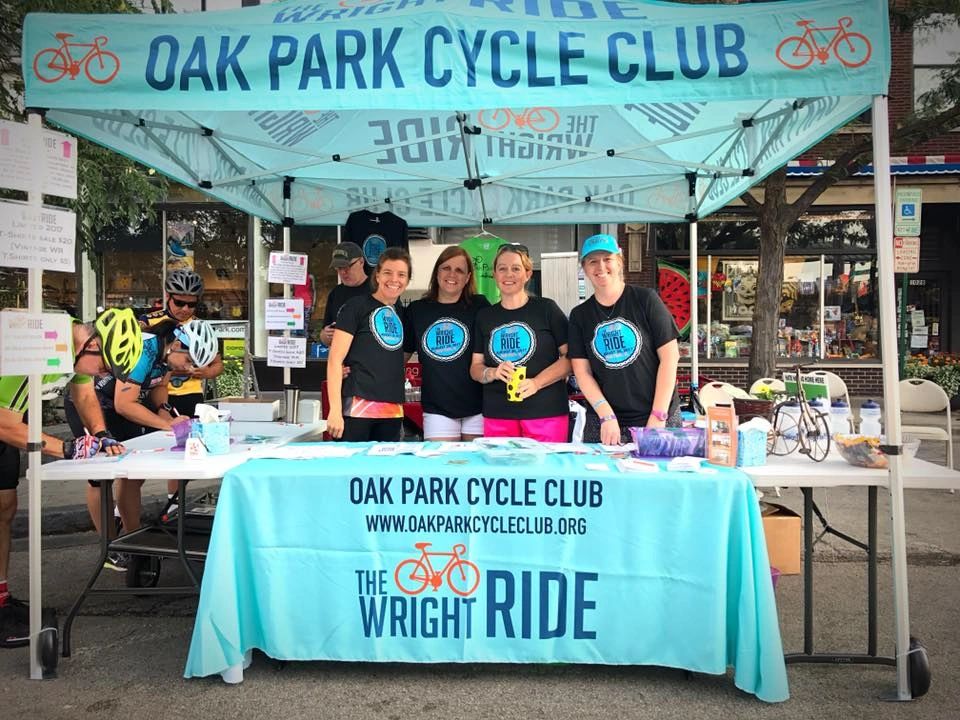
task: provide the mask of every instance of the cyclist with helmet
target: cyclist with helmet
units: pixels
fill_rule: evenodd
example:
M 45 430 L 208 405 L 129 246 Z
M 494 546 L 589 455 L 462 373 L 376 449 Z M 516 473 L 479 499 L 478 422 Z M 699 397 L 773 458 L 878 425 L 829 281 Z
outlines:
M 143 315 L 140 319 L 142 328 L 146 331 L 162 321 L 173 319 L 182 325 L 194 319 L 195 310 L 204 292 L 204 285 L 201 276 L 192 270 L 179 269 L 168 273 L 165 283 L 166 299 L 164 308 Z M 203 380 L 216 378 L 223 372 L 223 364 L 219 355 L 209 364 L 199 365 L 188 374 L 173 374 L 168 388 L 169 402 L 179 414 L 189 417 L 194 416 L 196 404 L 203 402 Z M 169 514 L 175 507 L 176 481 L 170 481 L 167 488 L 168 502 L 163 514 Z
M 210 364 L 216 358 L 217 341 L 211 326 L 205 321 L 194 319 L 182 326 L 170 319 L 151 328 L 153 333 L 143 333 L 142 352 L 136 365 L 126 378 L 104 375 L 95 379 L 94 388 L 108 428 L 117 439 L 128 440 L 154 430 L 170 430 L 176 423 L 187 420 L 188 416 L 179 416 L 168 402 L 168 384 L 172 375 L 187 373 Z M 143 481 L 124 479 L 117 482 L 116 500 L 124 530 L 129 533 L 140 527 L 141 498 L 140 491 Z M 87 503 L 95 526 L 100 532 L 100 482 L 88 481 Z M 75 432 L 81 421 L 72 403 L 64 402 L 67 421 Z
M 81 421 L 79 437 L 62 440 L 46 433 L 41 434 L 43 453 L 56 458 L 88 458 L 98 453 L 121 454 L 124 448 L 109 433 L 95 393 L 91 376 L 110 372 L 125 377 L 138 362 L 142 346 L 141 333 L 132 310 L 112 310 L 103 313 L 93 324 L 73 323 L 71 340 L 72 348 L 77 348 L 72 369 L 67 374 L 42 376 L 43 393 L 60 390 L 69 384 L 70 396 Z M 23 420 L 28 407 L 27 377 L 23 376 L 1 376 L 0 381 L 0 647 L 19 647 L 29 643 L 29 619 L 26 605 L 12 598 L 7 583 L 9 566 L 11 526 L 17 509 L 17 487 L 20 475 L 20 450 L 27 447 L 28 429 Z

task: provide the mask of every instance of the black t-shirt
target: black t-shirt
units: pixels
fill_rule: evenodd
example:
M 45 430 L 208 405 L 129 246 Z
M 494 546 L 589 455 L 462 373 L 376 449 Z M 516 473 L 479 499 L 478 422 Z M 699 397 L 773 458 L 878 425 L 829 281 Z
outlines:
M 405 374 L 403 344 L 404 340 L 403 325 L 400 317 L 393 306 L 384 305 L 368 293 L 365 297 L 352 298 L 343 305 L 338 316 L 336 329 L 349 333 L 354 338 L 343 364 L 350 367 L 350 374 L 343 380 L 342 398 L 356 396 L 364 399 L 383 402 L 403 403 Z
M 489 306 L 489 302 L 483 295 L 476 295 L 468 305 L 462 302 L 445 304 L 425 299 L 414 301 L 405 310 L 405 352 L 418 352 L 423 379 L 421 400 L 423 411 L 452 418 L 463 418 L 478 414 L 482 411 L 482 386 L 469 376 L 473 347 L 472 334 L 477 313 L 481 309 Z
M 525 366 L 528 378 L 536 376 L 559 358 L 559 347 L 568 343 L 568 325 L 566 317 L 553 300 L 531 296 L 525 305 L 515 310 L 507 310 L 499 303 L 478 312 L 474 333 L 474 353 L 483 353 L 486 366 L 492 367 L 506 361 Z M 483 413 L 485 417 L 505 419 L 530 419 L 568 415 L 566 383 L 556 382 L 521 402 L 512 402 L 507 399 L 506 385 L 502 382 L 494 381 L 483 386 Z
M 361 210 L 350 213 L 345 224 L 346 240 L 357 244 L 363 252 L 367 274 L 371 274 L 383 251 L 389 247 L 401 247 L 408 250 L 408 225 L 405 220 L 391 212 L 381 213 L 374 213 L 368 210 Z
M 628 286 L 613 307 L 602 307 L 593 296 L 572 310 L 570 316 L 569 356 L 573 359 L 588 359 L 592 373 L 618 418 L 621 427 L 641 426 L 645 424 L 652 408 L 659 362 L 657 348 L 678 337 L 678 331 L 670 313 L 653 289 Z
M 371 291 L 368 281 L 364 281 L 360 286 L 350 286 L 339 284 L 332 289 L 328 295 L 323 320 L 323 327 L 326 327 L 337 320 L 337 316 L 340 310 L 350 298 L 369 296 Z

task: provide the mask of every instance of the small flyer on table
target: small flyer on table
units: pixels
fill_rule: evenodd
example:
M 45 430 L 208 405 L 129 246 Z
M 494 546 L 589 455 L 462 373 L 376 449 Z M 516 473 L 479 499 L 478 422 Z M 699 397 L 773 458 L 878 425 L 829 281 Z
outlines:
M 716 465 L 735 466 L 737 455 L 737 418 L 733 407 L 728 405 L 718 405 L 707 408 L 707 461 Z

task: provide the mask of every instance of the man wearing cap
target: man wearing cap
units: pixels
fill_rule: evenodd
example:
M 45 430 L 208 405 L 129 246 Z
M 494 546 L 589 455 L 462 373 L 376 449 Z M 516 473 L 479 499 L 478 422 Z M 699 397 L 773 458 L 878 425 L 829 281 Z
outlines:
M 676 376 L 679 357 L 677 328 L 669 311 L 653 289 L 625 285 L 623 257 L 616 240 L 608 234 L 597 234 L 586 239 L 581 249 L 581 265 L 594 290 L 594 295 L 571 311 L 569 325 L 569 356 L 578 383 L 589 404 L 583 442 L 600 442 L 613 445 L 631 441 L 629 427 L 660 427 L 679 424 L 679 403 L 676 392 Z
M 372 291 L 367 282 L 368 278 L 364 265 L 363 252 L 359 246 L 351 242 L 340 243 L 333 251 L 330 268 L 336 270 L 340 282 L 328 295 L 323 320 L 323 328 L 320 334 L 320 340 L 327 348 L 331 344 L 337 316 L 340 309 L 349 299 L 371 293 Z

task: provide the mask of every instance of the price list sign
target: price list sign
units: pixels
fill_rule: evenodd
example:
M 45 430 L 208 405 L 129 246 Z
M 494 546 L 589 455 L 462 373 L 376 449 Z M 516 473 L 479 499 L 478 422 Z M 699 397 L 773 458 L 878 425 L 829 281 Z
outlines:
M 76 216 L 72 211 L 50 208 L 37 208 L 18 202 L 0 202 L 0 266 L 27 268 L 68 272 L 75 272 Z

